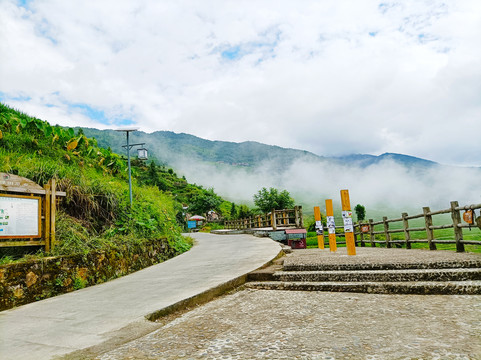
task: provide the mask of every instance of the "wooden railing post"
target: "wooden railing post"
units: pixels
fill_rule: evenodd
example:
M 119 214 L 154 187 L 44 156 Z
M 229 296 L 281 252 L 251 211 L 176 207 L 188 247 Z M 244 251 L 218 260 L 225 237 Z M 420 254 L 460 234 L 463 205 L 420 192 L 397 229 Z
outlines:
M 404 234 L 406 245 L 406 249 L 411 249 L 410 237 L 410 233 L 408 229 L 409 227 L 408 218 L 407 220 L 408 214 L 404 212 L 403 214 L 402 212 L 403 226 Z
M 431 250 L 436 250 L 436 244 L 433 242 L 434 238 L 434 233 L 433 229 L 429 228 L 433 225 L 432 218 L 432 217 L 430 213 L 430 208 L 428 207 L 423 207 L 423 212 L 425 221 L 425 225 L 427 237 L 429 248 Z
M 303 222 L 303 215 L 302 206 L 298 206 L 298 211 L 299 223 L 299 227 L 302 228 L 304 227 Z
M 50 251 L 50 237 L 51 215 L 51 201 L 50 182 L 45 185 L 44 186 L 45 191 L 44 206 L 44 232 L 43 236 L 45 241 L 45 251 L 48 252 Z
M 374 228 L 373 223 L 373 219 L 369 219 L 369 227 L 370 239 L 371 247 L 376 247 L 375 241 Z
M 384 231 L 386 244 L 387 249 L 388 248 L 391 248 L 390 239 L 389 227 L 389 223 L 387 221 L 388 219 L 385 215 L 383 218 Z
M 274 231 L 277 230 L 277 224 L 276 213 L 275 209 L 272 209 L 271 216 L 271 224 Z
M 457 210 L 459 206 L 458 201 L 451 201 L 451 215 L 453 223 L 454 232 L 456 244 L 456 251 L 459 252 L 464 252 L 465 250 L 464 245 L 461 241 L 463 240 L 463 230 L 457 225 L 461 224 L 461 217 L 459 209 Z
M 298 206 L 295 206 L 294 210 L 295 214 L 295 224 L 296 228 L 299 228 L 300 227 L 299 214 L 299 210 Z
M 360 239 L 360 245 L 361 247 L 365 247 L 364 237 L 364 233 L 362 231 L 362 225 L 364 225 L 360 222 L 358 222 L 359 235 Z M 356 232 L 355 235 L 356 237 Z

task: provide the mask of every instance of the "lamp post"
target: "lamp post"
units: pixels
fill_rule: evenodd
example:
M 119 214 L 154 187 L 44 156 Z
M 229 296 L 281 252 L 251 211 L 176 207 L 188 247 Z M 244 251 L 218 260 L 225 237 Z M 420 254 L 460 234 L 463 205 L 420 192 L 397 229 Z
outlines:
M 142 146 L 138 151 L 138 158 L 141 160 L 147 160 L 147 149 L 144 148 L 145 143 L 131 144 L 129 142 L 129 133 L 138 130 L 138 128 L 123 128 L 119 129 L 116 129 L 116 131 L 121 131 L 126 133 L 126 145 L 121 146 L 127 149 L 128 169 L 129 191 L 130 207 L 132 207 L 133 200 L 132 193 L 131 167 L 130 152 L 131 148 L 135 146 Z

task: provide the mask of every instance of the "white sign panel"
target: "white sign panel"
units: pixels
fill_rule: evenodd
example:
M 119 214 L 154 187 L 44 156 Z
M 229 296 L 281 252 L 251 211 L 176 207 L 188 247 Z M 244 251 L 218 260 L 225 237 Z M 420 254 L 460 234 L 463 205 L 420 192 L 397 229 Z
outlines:
M 40 237 L 39 224 L 39 213 L 40 199 L 33 197 L 8 197 L 0 196 L 0 237 Z
M 335 234 L 335 223 L 334 216 L 327 216 L 326 219 L 328 230 L 329 234 Z
M 343 215 L 344 231 L 345 232 L 353 232 L 353 225 L 352 218 L 350 217 L 344 217 Z

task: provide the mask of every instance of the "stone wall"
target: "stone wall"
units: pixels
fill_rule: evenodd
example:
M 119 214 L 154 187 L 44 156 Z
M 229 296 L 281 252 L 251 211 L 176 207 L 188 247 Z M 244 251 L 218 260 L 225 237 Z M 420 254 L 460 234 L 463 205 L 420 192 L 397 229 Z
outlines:
M 93 252 L 85 255 L 76 255 L 44 258 L 23 262 L 4 265 L 0 265 L 0 311 L 82 288 L 107 281 L 133 272 L 166 260 L 178 254 L 170 245 L 167 240 L 161 239 L 146 243 L 127 246 L 106 251 Z

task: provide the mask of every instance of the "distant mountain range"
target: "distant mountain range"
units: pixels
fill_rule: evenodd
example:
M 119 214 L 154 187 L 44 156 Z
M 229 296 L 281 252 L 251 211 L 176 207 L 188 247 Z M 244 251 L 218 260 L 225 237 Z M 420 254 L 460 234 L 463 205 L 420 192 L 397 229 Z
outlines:
M 339 189 L 349 189 L 352 193 L 352 205 L 359 203 L 368 206 L 370 210 L 392 208 L 405 210 L 421 206 L 433 206 L 433 208 L 444 208 L 453 200 L 469 203 L 478 203 L 481 198 L 478 185 L 481 169 L 442 165 L 432 161 L 402 154 L 386 153 L 378 156 L 362 154 L 334 157 L 319 156 L 310 152 L 273 146 L 251 141 L 239 143 L 207 140 L 188 134 L 179 134 L 167 131 L 160 131 L 149 134 L 139 131 L 130 134 L 130 143 L 144 143 L 149 152 L 149 158 L 174 169 L 177 174 L 184 176 L 189 182 L 211 188 L 230 201 L 252 204 L 253 195 L 263 187 L 272 187 L 289 190 L 298 203 L 309 209 L 329 198 L 338 199 Z M 120 154 L 125 154 L 126 135 L 122 132 L 82 128 L 86 136 L 96 138 L 99 146 L 108 147 Z
M 174 167 L 181 162 L 190 161 L 209 163 L 221 166 L 234 167 L 255 168 L 263 163 L 278 164 L 280 170 L 299 160 L 311 162 L 327 162 L 339 164 L 349 164 L 364 168 L 388 160 L 392 161 L 404 166 L 420 168 L 438 166 L 439 164 L 435 162 L 403 154 L 387 153 L 377 156 L 364 154 L 356 154 L 338 157 L 326 157 L 317 155 L 307 151 L 273 146 L 251 141 L 238 143 L 221 141 L 211 141 L 187 134 L 167 131 L 160 131 L 149 133 L 138 131 L 130 133 L 130 143 L 144 143 L 151 156 L 160 162 Z M 100 146 L 109 147 L 114 151 L 121 154 L 126 152 L 122 147 L 126 142 L 125 133 L 112 130 L 101 130 L 89 128 L 82 128 L 87 137 L 94 137 Z

